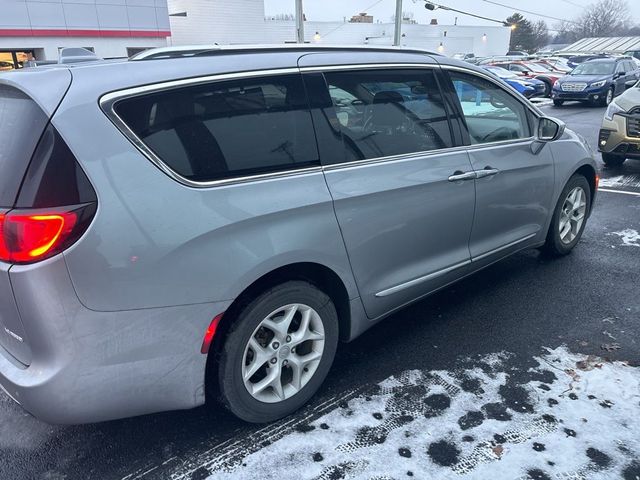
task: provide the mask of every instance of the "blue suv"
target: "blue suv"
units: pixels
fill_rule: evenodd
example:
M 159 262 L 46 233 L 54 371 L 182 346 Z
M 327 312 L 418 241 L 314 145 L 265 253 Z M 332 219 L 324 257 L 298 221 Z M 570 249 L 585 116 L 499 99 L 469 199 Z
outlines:
M 554 85 L 552 91 L 553 104 L 558 107 L 568 100 L 585 101 L 597 105 L 608 106 L 615 96 L 622 94 L 625 90 L 636 83 L 640 77 L 640 72 L 634 61 L 628 57 L 621 57 L 617 58 L 607 58 L 590 60 L 577 66 L 571 73 L 559 79 Z

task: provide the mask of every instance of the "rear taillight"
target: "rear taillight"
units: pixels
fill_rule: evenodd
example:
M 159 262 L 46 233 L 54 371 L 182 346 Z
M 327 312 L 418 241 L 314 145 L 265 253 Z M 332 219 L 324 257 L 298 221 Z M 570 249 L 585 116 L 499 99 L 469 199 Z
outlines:
M 0 261 L 15 264 L 29 264 L 49 258 L 63 251 L 79 240 L 88 228 L 97 210 L 97 196 L 89 180 L 66 143 L 54 126 L 50 123 L 43 132 L 29 163 L 16 199 L 12 204 L 6 204 L 6 208 L 0 208 Z
M 40 261 L 59 253 L 73 244 L 84 233 L 95 211 L 95 204 L 61 208 L 27 210 L 13 210 L 0 214 L 0 261 L 17 264 L 25 264 Z

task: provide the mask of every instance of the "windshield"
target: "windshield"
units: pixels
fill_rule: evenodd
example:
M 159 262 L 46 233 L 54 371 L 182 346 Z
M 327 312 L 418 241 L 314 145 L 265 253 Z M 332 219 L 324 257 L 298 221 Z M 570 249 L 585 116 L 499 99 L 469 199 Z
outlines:
M 501 67 L 487 67 L 486 69 L 501 78 L 520 78 L 518 75 L 512 72 Z
M 610 75 L 614 73 L 615 66 L 615 62 L 587 62 L 579 65 L 569 74 L 572 75 Z

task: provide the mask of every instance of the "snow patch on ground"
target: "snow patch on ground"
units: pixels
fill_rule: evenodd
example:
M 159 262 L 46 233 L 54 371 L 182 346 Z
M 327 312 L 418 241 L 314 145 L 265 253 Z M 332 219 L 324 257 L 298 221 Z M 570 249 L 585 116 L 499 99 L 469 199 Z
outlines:
M 622 241 L 624 246 L 633 246 L 640 247 L 640 234 L 638 231 L 631 229 L 626 229 L 624 230 L 610 233 L 609 235 L 615 235 L 620 237 Z
M 383 381 L 370 391 L 353 396 L 335 405 L 331 411 L 302 424 L 279 439 L 259 445 L 244 454 L 223 446 L 211 453 L 212 457 L 198 472 L 198 478 L 221 479 L 334 480 L 339 479 L 483 479 L 498 478 L 521 479 L 640 479 L 640 378 L 640 370 L 623 363 L 576 355 L 561 346 L 536 359 L 538 366 L 525 372 L 508 365 L 508 355 L 500 354 L 462 361 L 461 366 L 449 371 L 406 371 Z
M 601 178 L 599 182 L 599 186 L 605 188 L 627 188 L 640 187 L 640 175 L 634 174 L 629 175 L 623 175 L 615 176 L 608 178 Z

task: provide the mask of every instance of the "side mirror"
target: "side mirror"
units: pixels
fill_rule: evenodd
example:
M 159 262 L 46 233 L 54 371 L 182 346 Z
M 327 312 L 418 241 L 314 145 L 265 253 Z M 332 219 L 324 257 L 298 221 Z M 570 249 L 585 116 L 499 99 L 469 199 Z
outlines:
M 619 72 L 615 74 L 615 77 L 618 78 L 622 77 L 626 75 L 626 72 Z
M 537 139 L 541 141 L 547 142 L 554 141 L 560 138 L 563 134 L 565 130 L 566 124 L 560 120 L 554 118 L 548 117 L 543 117 L 539 119 L 537 135 Z

